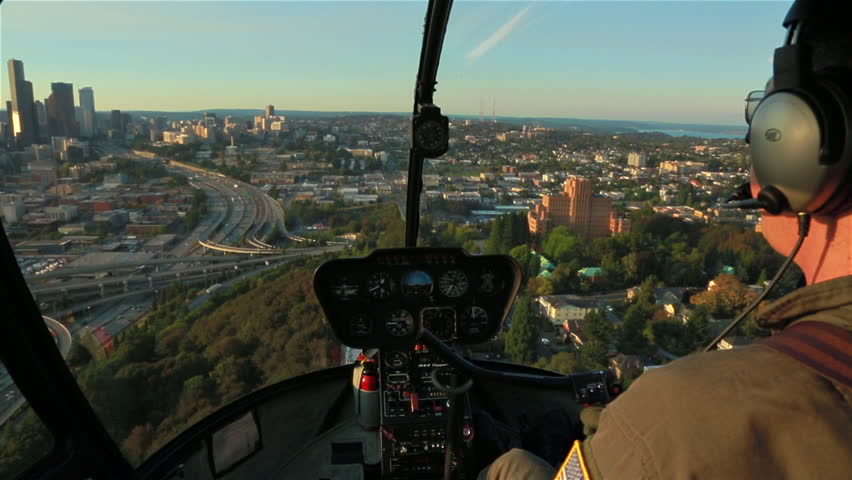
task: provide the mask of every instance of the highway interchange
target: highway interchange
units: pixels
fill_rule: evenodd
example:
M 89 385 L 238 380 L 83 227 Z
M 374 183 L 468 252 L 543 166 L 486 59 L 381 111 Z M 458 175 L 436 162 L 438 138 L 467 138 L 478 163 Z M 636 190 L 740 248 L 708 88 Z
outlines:
M 243 274 L 227 282 L 225 287 L 237 280 L 299 257 L 341 250 L 343 245 L 290 249 L 286 252 L 265 242 L 265 238 L 277 227 L 289 239 L 296 242 L 305 240 L 287 232 L 284 222 L 284 212 L 280 203 L 252 185 L 186 164 L 169 162 L 167 168 L 188 178 L 191 186 L 206 191 L 207 213 L 193 230 L 181 238 L 179 242 L 159 258 L 143 261 L 76 267 L 70 265 L 41 275 L 28 275 L 26 279 L 34 297 L 44 310 L 50 303 L 62 299 L 73 304 L 50 313 L 58 318 L 74 314 L 76 319 L 69 329 L 56 320 L 46 318 L 49 327 L 56 334 L 57 344 L 64 357 L 69 353 L 73 338 L 85 329 L 103 329 L 114 335 L 131 325 L 151 308 L 155 293 L 177 281 L 187 284 L 205 284 L 210 278 L 223 272 L 238 270 Z M 4 370 L 0 376 L 0 426 L 25 402 Z M 114 152 L 138 161 L 153 161 L 128 151 Z M 190 305 L 194 309 L 207 297 L 203 294 Z

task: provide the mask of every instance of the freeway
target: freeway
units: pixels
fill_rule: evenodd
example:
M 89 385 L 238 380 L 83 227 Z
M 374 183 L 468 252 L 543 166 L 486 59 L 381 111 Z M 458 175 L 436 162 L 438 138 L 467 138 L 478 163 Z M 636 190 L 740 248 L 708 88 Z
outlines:
M 25 400 L 6 371 L 3 368 L 0 374 L 0 425 L 4 424 L 25 402 Z M 63 358 L 66 358 L 70 351 L 72 340 L 71 334 L 67 328 L 59 322 L 50 317 L 44 316 L 44 320 L 50 330 L 55 334 L 56 344 Z
M 243 260 L 250 263 L 267 261 L 272 259 L 267 257 L 263 259 L 257 259 L 247 255 L 242 257 L 234 256 L 196 256 L 152 259 L 139 261 L 120 262 L 79 267 L 65 267 L 49 272 L 37 275 L 26 275 L 25 278 L 28 282 L 57 278 L 61 278 L 91 273 L 114 272 L 118 270 L 130 269 L 138 267 L 164 265 L 170 265 L 182 263 L 235 263 Z
M 33 296 L 43 300 L 44 296 L 54 294 L 68 294 L 74 291 L 84 290 L 101 292 L 103 288 L 110 286 L 121 286 L 126 292 L 132 288 L 140 288 L 146 286 L 153 289 L 155 283 L 182 281 L 198 277 L 205 278 L 209 275 L 217 272 L 243 268 L 259 263 L 271 264 L 284 261 L 305 255 L 315 255 L 342 250 L 345 246 L 339 245 L 294 250 L 282 255 L 253 258 L 234 262 L 223 262 L 177 270 L 172 270 L 142 274 L 133 274 L 117 277 L 109 277 L 93 280 L 69 282 L 39 286 L 31 286 L 30 290 Z

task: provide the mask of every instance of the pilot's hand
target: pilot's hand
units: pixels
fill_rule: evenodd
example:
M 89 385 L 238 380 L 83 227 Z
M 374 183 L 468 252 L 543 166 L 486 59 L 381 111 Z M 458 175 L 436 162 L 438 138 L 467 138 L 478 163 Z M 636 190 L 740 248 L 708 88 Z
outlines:
M 583 424 L 583 432 L 586 437 L 593 435 L 597 430 L 601 414 L 603 410 L 603 407 L 597 406 L 591 406 L 583 409 L 580 414 L 580 419 Z

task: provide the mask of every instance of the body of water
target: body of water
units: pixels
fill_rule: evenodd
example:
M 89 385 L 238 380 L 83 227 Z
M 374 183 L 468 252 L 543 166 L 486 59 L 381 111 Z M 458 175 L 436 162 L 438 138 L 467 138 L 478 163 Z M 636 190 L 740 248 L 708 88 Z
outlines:
M 655 132 L 667 134 L 673 136 L 689 136 L 707 138 L 720 138 L 743 139 L 745 135 L 745 132 L 741 133 L 731 133 L 709 132 L 686 130 L 639 130 L 640 133 L 650 133 Z

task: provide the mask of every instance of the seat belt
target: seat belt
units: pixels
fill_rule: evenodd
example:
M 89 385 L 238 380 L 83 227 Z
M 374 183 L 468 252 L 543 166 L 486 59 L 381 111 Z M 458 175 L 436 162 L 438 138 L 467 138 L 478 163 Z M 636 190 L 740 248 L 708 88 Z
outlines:
M 806 321 L 791 325 L 772 337 L 754 343 L 766 347 L 792 358 L 810 368 L 820 375 L 831 380 L 852 388 L 852 332 L 837 326 L 823 322 L 813 321 Z

